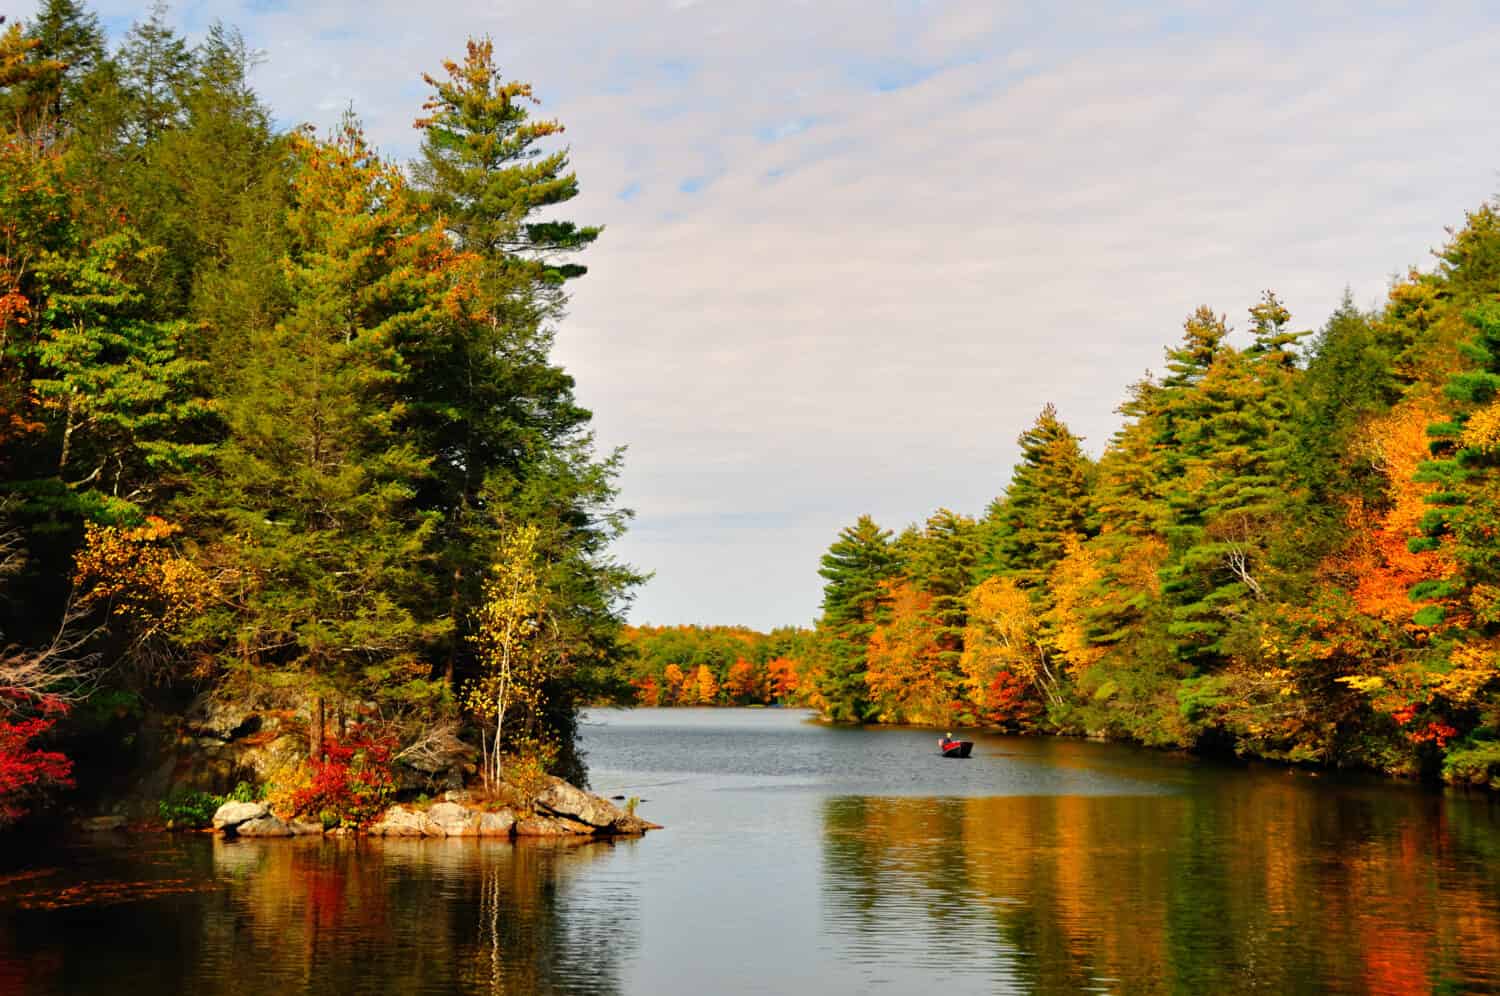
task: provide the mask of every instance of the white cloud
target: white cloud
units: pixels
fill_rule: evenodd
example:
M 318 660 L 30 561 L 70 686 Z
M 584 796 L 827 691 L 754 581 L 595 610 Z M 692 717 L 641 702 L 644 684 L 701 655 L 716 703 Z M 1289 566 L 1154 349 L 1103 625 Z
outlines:
M 977 513 L 1007 479 L 1016 436 L 1050 400 L 1097 451 L 1107 440 L 1126 384 L 1157 363 L 1189 310 L 1205 302 L 1239 320 L 1263 288 L 1276 288 L 1304 327 L 1321 323 L 1348 283 L 1361 303 L 1378 299 L 1390 274 L 1420 262 L 1464 212 L 1494 191 L 1500 136 L 1493 128 L 1492 64 L 1500 23 L 1483 4 L 1263 8 L 1074 6 L 1066 16 L 995 4 L 683 3 L 666 0 L 538 5 L 331 3 L 258 12 L 221 0 L 193 4 L 192 24 L 222 16 L 269 53 L 258 84 L 282 117 L 328 123 L 351 98 L 377 141 L 396 154 L 411 151 L 420 73 L 457 54 L 467 32 L 491 32 L 508 73 L 534 81 L 547 113 L 563 119 L 585 192 L 569 216 L 608 225 L 558 341 L 606 445 L 630 444 L 623 496 L 641 515 L 620 553 L 659 574 L 636 606 L 640 621 L 807 622 L 818 610 L 817 558 L 839 527 L 866 510 L 896 529 L 942 505 Z M 139 8 L 110 1 L 101 10 L 130 17 Z

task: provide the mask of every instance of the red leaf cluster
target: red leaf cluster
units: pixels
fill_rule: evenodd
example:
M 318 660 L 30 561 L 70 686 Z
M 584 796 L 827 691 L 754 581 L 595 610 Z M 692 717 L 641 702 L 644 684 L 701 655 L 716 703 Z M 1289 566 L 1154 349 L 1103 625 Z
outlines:
M 389 739 L 367 737 L 355 732 L 342 741 L 330 739 L 324 743 L 324 759 L 312 765 L 310 780 L 291 794 L 289 804 L 294 814 L 313 817 L 328 825 L 363 826 L 380 814 L 389 802 L 397 784 L 390 766 L 394 745 Z
M 13 823 L 26 814 L 30 801 L 50 790 L 72 787 L 72 761 L 60 752 L 39 750 L 31 746 L 31 741 L 49 732 L 56 720 L 48 717 L 64 710 L 55 700 L 43 700 L 41 706 L 49 716 L 36 717 L 15 722 L 0 720 L 0 826 Z

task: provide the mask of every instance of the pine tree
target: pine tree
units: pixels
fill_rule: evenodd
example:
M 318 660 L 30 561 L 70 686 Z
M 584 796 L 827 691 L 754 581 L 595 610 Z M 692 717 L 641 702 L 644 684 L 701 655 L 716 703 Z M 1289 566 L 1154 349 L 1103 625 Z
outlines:
M 118 54 L 122 85 L 129 100 L 128 135 L 137 145 L 145 146 L 164 132 L 181 124 L 183 119 L 182 91 L 192 73 L 193 59 L 187 44 L 168 24 L 169 5 L 163 0 L 153 0 L 147 20 L 133 25 L 123 41 Z
M 224 666 L 262 685 L 291 687 L 314 698 L 318 718 L 325 696 L 400 701 L 430 696 L 421 649 L 446 627 L 425 613 L 433 598 L 429 569 L 434 517 L 414 507 L 416 485 L 428 472 L 428 459 L 399 433 L 400 385 L 409 374 L 395 344 L 432 320 L 447 282 L 451 251 L 437 231 L 420 228 L 418 210 L 399 172 L 376 159 L 348 119 L 330 143 L 297 135 L 295 189 L 287 221 L 289 252 L 283 263 L 290 309 L 272 325 L 247 330 L 246 351 L 258 361 L 243 365 L 221 398 L 229 433 L 211 474 L 199 474 L 179 510 L 203 541 L 205 569 L 223 579 L 230 596 L 192 625 L 188 637 L 218 648 Z M 309 749 L 320 752 L 323 732 L 315 721 Z
M 55 61 L 59 67 L 28 86 L 26 100 L 44 116 L 50 126 L 55 127 L 67 121 L 75 105 L 84 98 L 84 82 L 106 58 L 105 37 L 96 14 L 75 0 L 44 0 L 38 12 L 26 27 L 26 36 L 37 43 L 38 58 Z
M 1290 316 L 1270 292 L 1251 311 L 1254 340 L 1244 352 L 1221 351 L 1189 392 L 1175 399 L 1172 409 L 1177 437 L 1181 442 L 1181 475 L 1168 497 L 1175 511 L 1175 523 L 1167 532 L 1176 556 L 1163 574 L 1164 594 L 1173 606 L 1174 621 L 1169 628 L 1186 660 L 1209 665 L 1226 651 L 1221 639 L 1234 621 L 1248 619 L 1250 603 L 1266 601 L 1267 549 L 1289 517 L 1285 514 L 1302 496 L 1300 484 L 1291 477 L 1294 438 L 1291 434 L 1293 355 L 1288 349 L 1301 335 L 1284 331 Z
M 823 613 L 818 627 L 835 638 L 830 645 L 832 656 L 822 676 L 819 691 L 826 701 L 829 714 L 838 721 L 862 720 L 866 708 L 865 659 L 869 640 L 890 598 L 887 583 L 894 577 L 899 564 L 891 546 L 891 531 L 881 529 L 869 515 L 861 515 L 853 525 L 844 528 L 821 559 L 820 576 L 824 577 Z
M 451 682 L 473 666 L 462 637 L 497 539 L 519 523 L 535 523 L 549 569 L 545 584 L 559 607 L 549 631 L 547 722 L 565 749 L 559 765 L 580 775 L 579 761 L 569 752 L 578 703 L 611 680 L 621 608 L 642 575 L 607 556 L 607 545 L 622 532 L 630 513 L 615 505 L 621 453 L 596 456 L 589 412 L 576 403 L 572 378 L 552 360 L 554 326 L 564 303 L 563 282 L 584 269 L 563 260 L 593 243 L 600 229 L 536 217 L 570 202 L 579 190 L 565 151 L 544 152 L 541 146 L 562 131 L 558 122 L 531 118 L 526 105 L 535 101 L 530 85 L 503 80 L 488 40 L 470 42 L 463 62 L 445 62 L 443 77 L 425 76 L 433 91 L 417 124 L 423 134 L 421 156 L 411 171 L 431 216 L 443 226 L 461 261 L 443 317 L 400 345 L 415 375 L 405 383 L 403 425 L 434 459 L 417 504 L 438 516 L 438 571 L 445 579 L 444 610 L 455 626 L 453 639 L 435 652 Z
M 1494 539 L 1500 529 L 1500 503 L 1494 484 L 1500 464 L 1500 305 L 1488 302 L 1471 309 L 1466 317 L 1475 333 L 1462 349 L 1471 366 L 1450 377 L 1443 391 L 1449 401 L 1450 419 L 1428 427 L 1433 458 L 1419 466 L 1415 480 L 1439 487 L 1425 499 L 1432 507 L 1421 520 L 1421 537 L 1414 537 L 1410 545 L 1414 551 L 1434 551 L 1449 537 L 1459 570 L 1448 579 L 1423 582 L 1411 589 L 1412 600 L 1423 601 L 1457 598 L 1470 607 L 1474 618 L 1487 630 L 1500 628 L 1500 561 Z M 1417 614 L 1417 621 L 1428 626 L 1444 620 L 1445 610 L 1438 604 L 1425 605 Z
M 963 648 L 963 634 L 967 621 L 967 594 L 972 586 L 979 546 L 976 524 L 973 520 L 946 509 L 939 509 L 924 524 L 920 539 L 904 565 L 904 572 L 917 588 L 932 597 L 931 612 L 936 628 L 934 636 L 938 648 L 938 660 L 943 679 L 956 688 L 959 678 L 959 661 Z
M 1063 555 L 1067 536 L 1089 536 L 1091 462 L 1082 451 L 1079 440 L 1058 418 L 1054 405 L 1046 405 L 1031 428 L 1017 439 L 1022 455 L 1004 495 L 992 503 L 981 526 L 988 548 L 979 572 L 981 577 L 1007 575 L 1025 587 L 1036 587 Z

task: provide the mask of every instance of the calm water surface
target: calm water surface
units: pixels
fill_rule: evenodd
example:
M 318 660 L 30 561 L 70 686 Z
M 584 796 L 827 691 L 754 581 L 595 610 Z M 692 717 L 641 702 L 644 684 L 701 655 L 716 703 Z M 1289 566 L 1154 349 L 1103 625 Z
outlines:
M 641 840 L 563 845 L 467 841 L 223 841 L 203 835 L 115 835 L 42 852 L 0 856 L 0 993 L 195 992 L 720 994 L 725 993 L 939 993 L 1500 992 L 1500 806 L 1492 798 L 1203 762 L 1114 745 L 979 735 L 968 762 L 938 758 L 933 731 L 834 729 L 806 722 L 804 714 L 777 710 L 595 711 L 583 732 L 597 791 L 641 797 L 640 813 L 668 827 Z

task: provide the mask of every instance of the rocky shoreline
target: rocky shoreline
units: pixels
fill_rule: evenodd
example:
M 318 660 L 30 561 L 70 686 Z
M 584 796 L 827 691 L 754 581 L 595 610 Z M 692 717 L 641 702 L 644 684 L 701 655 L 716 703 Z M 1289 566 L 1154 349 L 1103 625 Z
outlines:
M 425 807 L 409 803 L 392 805 L 365 828 L 324 828 L 322 824 L 281 817 L 263 802 L 228 802 L 219 807 L 212 820 L 213 830 L 227 837 L 265 838 L 360 834 L 385 837 L 445 838 L 450 837 L 503 838 L 609 837 L 639 835 L 661 826 L 644 820 L 602 798 L 579 789 L 557 778 L 535 796 L 531 807 L 487 806 L 464 789 L 447 792 L 442 800 Z

